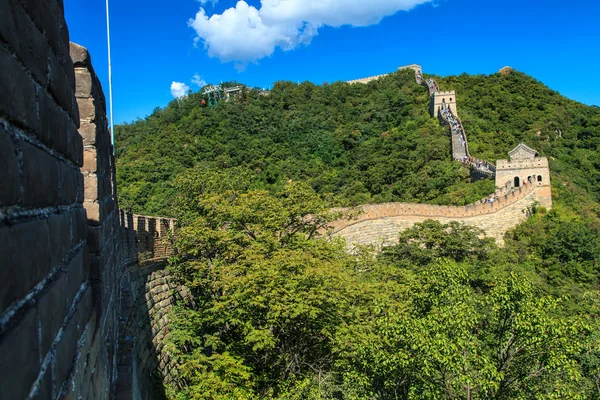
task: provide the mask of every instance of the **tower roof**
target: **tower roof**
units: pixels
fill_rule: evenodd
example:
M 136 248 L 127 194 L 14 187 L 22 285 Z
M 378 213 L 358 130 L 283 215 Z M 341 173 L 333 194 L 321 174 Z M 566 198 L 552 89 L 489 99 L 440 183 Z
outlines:
M 512 150 L 508 152 L 508 154 L 511 160 L 524 159 L 533 159 L 537 156 L 537 151 L 529 147 L 522 142 Z

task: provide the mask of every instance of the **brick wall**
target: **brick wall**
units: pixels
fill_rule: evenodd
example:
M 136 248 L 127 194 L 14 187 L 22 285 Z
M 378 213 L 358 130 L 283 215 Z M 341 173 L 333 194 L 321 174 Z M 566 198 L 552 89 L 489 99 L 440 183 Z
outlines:
M 172 221 L 129 215 L 117 209 L 114 164 L 106 118 L 105 98 L 88 53 L 84 48 L 70 44 L 61 0 L 0 0 L 0 9 L 0 143 L 0 276 L 2 283 L 0 294 L 0 397 L 8 399 L 58 399 L 63 398 L 102 399 L 114 397 L 117 377 L 121 286 L 127 287 L 128 269 L 136 267 L 138 259 L 138 243 L 155 258 L 165 257 L 171 250 L 162 239 L 166 234 L 165 223 L 172 228 Z M 139 289 L 135 296 L 145 296 Z M 156 291 L 151 283 L 147 290 Z
M 92 289 L 89 281 L 90 265 L 86 237 L 86 218 L 83 206 L 83 178 L 79 168 L 83 165 L 82 140 L 78 132 L 79 114 L 74 94 L 75 81 L 72 61 L 69 55 L 69 36 L 63 16 L 62 1 L 1 0 L 0 5 L 0 136 L 0 276 L 2 283 L 0 298 L 0 385 L 2 398 L 11 399 L 39 398 L 44 399 L 63 397 L 70 389 L 73 366 L 82 362 L 82 351 L 94 330 L 89 324 L 93 311 Z

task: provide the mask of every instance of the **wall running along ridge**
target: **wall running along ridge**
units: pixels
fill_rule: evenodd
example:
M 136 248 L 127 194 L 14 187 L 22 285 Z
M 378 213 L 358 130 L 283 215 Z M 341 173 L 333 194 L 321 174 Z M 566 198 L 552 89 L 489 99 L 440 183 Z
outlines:
M 107 123 L 105 97 L 86 48 L 70 43 L 61 0 L 0 0 L 0 167 L 0 280 L 0 385 L 2 399 L 159 399 L 164 397 L 163 382 L 173 380 L 174 362 L 164 350 L 162 341 L 168 332 L 168 312 L 177 301 L 191 301 L 189 292 L 175 282 L 164 268 L 166 258 L 174 252 L 168 240 L 175 224 L 173 219 L 132 215 L 118 209 L 114 160 Z M 354 221 L 341 220 L 333 223 L 334 235 L 346 237 L 350 243 L 367 244 L 392 243 L 399 231 L 425 219 L 436 219 L 442 222 L 456 220 L 482 227 L 489 235 L 501 240 L 503 232 L 526 218 L 526 208 L 538 198 L 551 205 L 549 177 L 543 168 L 536 173 L 544 177 L 542 184 L 521 188 L 494 203 L 460 207 L 446 207 L 410 204 L 367 205 L 362 208 L 365 212 Z M 506 163 L 506 180 L 514 176 L 527 177 L 538 160 Z M 420 75 L 420 66 L 407 66 Z
M 531 185 L 526 185 L 511 191 L 508 195 L 500 196 L 492 203 L 482 201 L 471 205 L 460 207 L 405 203 L 390 203 L 358 207 L 354 210 L 361 212 L 356 219 L 344 219 L 333 222 L 330 226 L 332 230 L 330 237 L 341 237 L 345 238 L 350 249 L 360 245 L 371 245 L 377 248 L 398 243 L 398 235 L 401 231 L 411 228 L 414 224 L 428 220 L 435 220 L 445 224 L 456 221 L 482 229 L 488 237 L 494 238 L 501 247 L 504 243 L 503 237 L 506 232 L 519 224 L 529 216 L 529 209 L 538 199 L 538 187 Z M 351 211 L 348 209 L 340 211 Z

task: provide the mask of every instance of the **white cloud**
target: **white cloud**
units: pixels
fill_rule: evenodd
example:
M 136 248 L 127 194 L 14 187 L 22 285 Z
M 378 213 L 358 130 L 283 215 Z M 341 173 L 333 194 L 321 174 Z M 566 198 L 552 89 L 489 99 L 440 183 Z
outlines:
M 277 47 L 286 50 L 290 50 L 303 43 L 308 44 L 318 33 L 318 29 L 323 26 L 339 27 L 345 25 L 356 27 L 363 27 L 378 23 L 384 18 L 403 10 L 407 11 L 420 4 L 432 2 L 434 0 L 261 0 L 261 5 L 259 9 L 249 5 L 244 0 L 239 0 L 234 8 L 229 8 L 221 14 L 214 14 L 209 17 L 204 8 L 200 8 L 194 19 L 190 19 L 188 23 L 196 32 L 195 44 L 202 41 L 209 56 L 217 58 L 224 62 L 234 61 L 239 69 L 243 69 L 248 62 L 254 62 L 273 53 Z
M 173 97 L 178 98 L 178 99 L 187 95 L 187 93 L 190 89 L 190 87 L 184 83 L 180 82 L 177 82 L 173 81 L 171 85 L 171 93 Z
M 201 88 L 205 86 L 206 86 L 207 82 L 203 79 L 202 79 L 200 75 L 196 73 L 193 77 L 191 82 Z

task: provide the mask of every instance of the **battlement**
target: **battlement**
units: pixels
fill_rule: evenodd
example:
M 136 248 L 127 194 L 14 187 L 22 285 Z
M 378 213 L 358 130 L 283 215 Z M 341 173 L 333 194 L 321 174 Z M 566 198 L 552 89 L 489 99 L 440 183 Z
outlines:
M 120 209 L 120 217 L 121 225 L 125 230 L 134 234 L 136 240 L 139 253 L 139 261 L 145 263 L 166 258 L 173 254 L 173 249 L 169 239 L 175 228 L 176 220 L 171 218 L 146 216 L 127 213 Z
M 422 71 L 422 67 L 420 65 L 416 64 L 409 64 L 411 65 L 402 66 L 398 67 L 398 71 L 405 69 L 411 69 L 415 71 L 415 72 L 419 72 Z
M 390 75 L 388 74 L 383 74 L 379 75 L 373 76 L 370 77 L 352 80 L 346 82 L 346 83 L 353 84 L 359 83 L 366 84 L 372 81 L 378 80 L 384 77 Z
M 549 167 L 548 160 L 546 157 L 537 157 L 533 159 L 527 159 L 501 160 L 497 160 L 497 165 L 496 163 L 498 169 L 518 169 L 534 167 L 547 168 Z
M 392 245 L 398 242 L 398 233 L 411 227 L 416 223 L 428 220 L 436 220 L 442 223 L 456 221 L 482 229 L 488 237 L 494 238 L 499 245 L 503 245 L 503 236 L 510 229 L 516 226 L 528 217 L 528 210 L 539 198 L 547 195 L 543 189 L 532 184 L 522 186 L 504 195 L 496 195 L 487 198 L 473 204 L 461 207 L 405 203 L 389 203 L 364 206 L 345 210 L 361 212 L 356 218 L 338 220 L 330 224 L 330 237 L 345 237 L 350 250 L 358 245 L 372 245 L 379 247 L 386 245 Z
M 359 211 L 360 213 L 356 219 L 348 220 L 340 220 L 333 222 L 330 226 L 333 230 L 334 234 L 347 227 L 365 221 L 384 218 L 402 216 L 415 216 L 424 217 L 424 219 L 435 219 L 440 217 L 463 218 L 492 214 L 505 207 L 519 201 L 524 198 L 535 189 L 535 185 L 525 185 L 505 195 L 498 197 L 492 202 L 485 201 L 490 197 L 466 206 L 446 206 L 426 204 L 406 203 L 387 203 L 371 205 L 366 205 L 350 209 L 340 209 L 340 211 Z
M 175 219 L 129 214 L 118 208 L 115 162 L 107 122 L 105 97 L 87 49 L 68 42 L 69 36 L 61 1 L 40 0 L 33 6 L 33 2 L 11 1 L 6 26 L 0 29 L 0 90 L 0 169 L 2 173 L 0 196 L 0 276 L 4 286 L 0 297 L 0 384 L 4 399 L 57 399 L 66 398 L 103 399 L 130 396 L 137 398 L 163 398 L 157 379 L 167 379 L 174 362 L 163 348 L 162 340 L 169 330 L 168 312 L 176 296 L 185 297 L 187 292 L 170 279 L 168 270 L 164 270 L 165 259 L 174 252 L 169 240 L 176 225 Z M 503 234 L 526 218 L 528 209 L 535 201 L 551 206 L 550 181 L 547 158 L 533 158 L 533 151 L 522 144 L 510 153 L 511 161 L 500 160 L 496 177 L 500 189 L 506 187 L 504 180 L 518 183 L 507 195 L 497 193 L 477 203 L 463 207 L 400 203 L 368 205 L 357 208 L 361 213 L 356 219 L 335 221 L 331 224 L 332 236 L 345 236 L 350 244 L 371 244 L 394 243 L 400 231 L 429 218 L 442 222 L 459 221 L 481 228 L 501 243 Z M 434 101 L 456 106 L 455 91 L 435 93 Z M 348 82 L 367 83 L 389 75 L 383 74 Z M 398 69 L 409 68 L 420 73 L 421 66 L 414 64 Z
M 384 74 L 363 78 L 348 81 L 345 83 L 354 84 L 359 83 L 366 84 L 372 81 L 378 80 L 386 76 L 390 76 L 389 72 L 388 74 Z M 417 72 L 421 73 L 421 66 L 416 64 L 410 64 L 412 65 L 402 66 L 397 69 L 399 70 L 407 69 L 411 69 Z
M 432 104 L 432 115 L 437 116 L 442 108 L 449 108 L 453 115 L 457 116 L 458 114 L 456 102 L 456 93 L 453 89 L 452 91 L 438 91 L 433 93 Z

